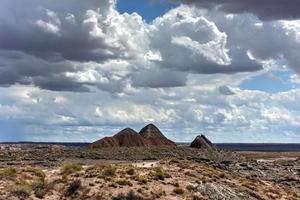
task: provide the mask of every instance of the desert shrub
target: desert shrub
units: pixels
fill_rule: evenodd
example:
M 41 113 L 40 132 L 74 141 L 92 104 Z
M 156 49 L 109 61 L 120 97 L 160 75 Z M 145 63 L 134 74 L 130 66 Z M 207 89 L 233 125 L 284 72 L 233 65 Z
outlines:
M 45 194 L 46 196 L 47 191 L 45 189 L 41 188 L 37 188 L 34 192 L 34 193 L 36 197 L 41 199 L 44 198 Z
M 154 179 L 163 180 L 166 178 L 169 178 L 170 176 L 170 175 L 166 173 L 163 169 L 164 168 L 158 167 L 157 167 L 153 170 L 155 171 L 151 174 L 154 176 Z
M 134 178 L 134 180 L 142 184 L 146 184 L 148 182 L 145 176 L 140 175 L 136 175 Z
M 189 163 L 185 161 L 182 161 L 180 162 L 176 165 L 180 168 L 185 169 L 189 169 L 190 167 L 190 163 Z
M 156 195 L 157 195 L 158 198 L 162 196 L 166 196 L 166 191 L 162 189 L 164 188 L 160 187 Z
M 175 187 L 173 190 L 174 193 L 180 195 L 184 194 L 184 190 L 183 189 L 179 187 Z
M 30 194 L 32 190 L 31 185 L 24 183 L 26 184 L 17 184 L 12 186 L 10 192 L 13 196 L 16 196 L 20 198 L 21 199 L 25 199 L 30 196 Z
M 67 163 L 69 164 L 64 164 L 61 169 L 61 174 L 66 175 L 67 175 L 77 172 L 81 171 L 82 167 L 81 165 L 77 164 Z
M 195 191 L 197 189 L 197 185 L 190 184 L 186 186 L 186 189 L 189 191 Z
M 100 164 L 96 164 L 96 165 L 88 167 L 85 171 L 85 177 L 87 178 L 91 178 L 100 176 L 101 174 L 102 169 L 106 167 L 105 166 L 101 164 L 100 166 Z
M 143 188 L 138 188 L 137 191 L 139 193 L 143 193 Z
M 186 171 L 185 174 L 186 175 L 192 177 L 197 177 L 195 174 L 190 171 Z
M 126 173 L 129 175 L 134 175 L 135 173 L 135 169 L 132 167 L 128 169 L 127 168 Z
M 130 181 L 125 179 L 120 179 L 122 180 L 118 180 L 116 183 L 120 185 L 125 185 L 132 186 L 133 185 Z
M 113 188 L 117 188 L 119 186 L 115 183 L 117 182 L 112 182 L 108 184 L 108 186 Z
M 180 161 L 176 159 L 173 158 L 169 160 L 169 164 L 176 164 L 180 163 Z
M 77 179 L 77 180 L 72 181 L 69 185 L 66 191 L 65 196 L 75 196 L 80 188 L 81 188 L 82 185 L 81 180 Z
M 33 183 L 32 186 L 32 188 L 36 197 L 38 198 L 42 198 L 46 195 L 50 188 L 50 186 L 46 181 L 42 180 L 43 181 L 38 181 Z
M 46 176 L 44 172 L 42 172 L 44 171 L 38 168 L 28 167 L 30 168 L 26 168 L 24 171 L 32 173 L 36 176 L 42 178 L 43 180 Z
M 103 171 L 102 174 L 104 177 L 110 176 L 108 177 L 112 177 L 116 175 L 116 167 L 112 165 L 107 166 Z
M 14 168 L 2 168 L 4 169 L 0 169 L 0 178 L 11 178 L 16 176 L 17 172 L 18 171 Z
M 144 200 L 144 198 L 136 194 L 132 191 L 129 192 L 129 193 L 125 195 L 126 194 L 121 193 L 117 196 L 112 198 L 114 200 Z
M 174 182 L 171 184 L 175 187 L 179 187 L 179 183 L 178 182 Z

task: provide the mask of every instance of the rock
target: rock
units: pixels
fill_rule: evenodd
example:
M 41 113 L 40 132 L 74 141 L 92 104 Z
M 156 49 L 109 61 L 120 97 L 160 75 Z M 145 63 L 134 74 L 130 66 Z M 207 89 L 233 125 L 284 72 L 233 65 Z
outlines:
M 204 135 L 199 135 L 201 136 L 197 136 L 191 144 L 190 147 L 195 148 L 200 148 L 212 150 L 215 150 L 216 148 L 211 142 L 211 141 L 207 139 Z
M 249 196 L 245 194 L 240 193 L 227 186 L 215 183 L 202 183 L 197 187 L 197 191 L 204 195 L 208 200 L 235 200 L 254 199 Z
M 188 183 L 188 185 L 186 187 L 187 190 L 192 191 L 196 191 L 198 186 L 198 184 L 192 183 Z

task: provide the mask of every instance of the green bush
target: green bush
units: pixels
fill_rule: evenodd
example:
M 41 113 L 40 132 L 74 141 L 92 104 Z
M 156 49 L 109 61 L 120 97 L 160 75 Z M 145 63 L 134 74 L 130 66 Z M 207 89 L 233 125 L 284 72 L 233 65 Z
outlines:
M 134 180 L 140 183 L 141 184 L 146 184 L 148 181 L 146 177 L 141 175 L 136 175 L 134 178 Z
M 17 185 L 13 185 L 10 192 L 11 192 L 12 195 L 15 196 L 19 197 L 21 199 L 25 199 L 30 196 L 30 194 L 32 190 L 32 189 L 31 185 L 27 184 L 15 184 Z
M 82 167 L 81 165 L 77 164 L 67 163 L 69 164 L 64 164 L 62 168 L 61 167 L 61 172 L 64 176 L 65 175 L 73 174 L 73 173 L 81 171 Z
M 122 180 L 119 180 L 116 182 L 117 184 L 125 186 L 125 185 L 132 186 L 133 185 L 130 181 L 125 179 L 120 179 Z
M 0 169 L 0 178 L 8 178 L 15 177 L 17 174 L 17 170 L 14 168 L 2 168 L 4 169 Z
M 73 180 L 75 181 L 71 182 L 66 191 L 65 196 L 70 197 L 70 196 L 74 196 L 76 195 L 78 190 L 80 189 L 82 185 L 81 180 L 77 179 L 78 180 Z
M 42 172 L 44 171 L 38 168 L 28 167 L 30 168 L 26 168 L 24 171 L 32 173 L 36 176 L 42 178 L 43 180 L 46 176 L 44 172 Z
M 112 165 L 107 166 L 103 171 L 102 174 L 104 177 L 110 176 L 108 177 L 112 177 L 116 175 L 116 167 Z
M 32 188 L 36 197 L 39 198 L 41 198 L 42 199 L 47 193 L 49 189 L 49 185 L 44 180 L 42 181 L 35 182 L 32 184 Z
M 171 176 L 167 174 L 163 169 L 164 168 L 158 167 L 157 167 L 152 174 L 154 177 L 154 179 L 163 180 L 166 178 L 168 178 Z
M 47 192 L 45 189 L 41 188 L 37 188 L 34 192 L 35 196 L 38 198 L 43 199 Z

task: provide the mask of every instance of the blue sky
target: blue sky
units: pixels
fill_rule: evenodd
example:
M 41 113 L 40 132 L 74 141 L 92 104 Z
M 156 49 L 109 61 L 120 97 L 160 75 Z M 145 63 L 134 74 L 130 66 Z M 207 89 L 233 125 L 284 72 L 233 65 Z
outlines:
M 0 141 L 37 141 L 90 142 L 112 134 L 125 127 L 131 127 L 138 130 L 149 123 L 154 123 L 171 139 L 178 142 L 188 142 L 200 134 L 205 134 L 214 142 L 300 142 L 300 62 L 299 58 L 300 46 L 300 17 L 298 13 L 285 13 L 278 5 L 268 4 L 268 12 L 261 13 L 260 9 L 247 0 L 228 3 L 219 0 L 216 8 L 206 0 L 196 1 L 183 1 L 174 5 L 166 1 L 110 0 L 98 1 L 65 0 L 62 4 L 60 0 L 31 0 L 21 3 L 11 0 L 1 0 L 0 5 L 0 41 L 7 41 L 0 44 Z
M 137 13 L 142 16 L 145 21 L 150 22 L 157 17 L 162 15 L 172 8 L 176 7 L 176 4 L 168 1 L 159 1 L 151 0 L 153 1 L 146 0 L 142 1 L 138 0 L 119 0 L 117 4 L 117 10 L 121 13 L 125 12 L 130 13 L 136 12 Z
M 271 73 L 266 73 L 252 77 L 248 80 L 243 81 L 240 86 L 242 89 L 255 90 L 259 90 L 271 93 L 281 92 L 286 91 L 295 87 L 289 80 L 289 79 L 293 72 L 289 70 L 281 71 L 275 71 Z M 150 23 L 157 17 L 161 16 L 168 11 L 175 7 L 179 4 L 169 1 L 159 1 L 151 0 L 153 1 L 127 0 L 119 0 L 117 4 L 117 10 L 121 13 L 126 12 L 130 14 L 134 12 L 138 13 L 145 20 Z
M 271 93 L 282 92 L 287 91 L 295 87 L 295 85 L 291 83 L 289 79 L 292 74 L 290 71 L 286 72 L 282 71 L 275 71 L 271 73 L 267 73 L 253 77 L 248 80 L 245 81 L 240 85 L 241 89 L 258 90 L 259 90 Z

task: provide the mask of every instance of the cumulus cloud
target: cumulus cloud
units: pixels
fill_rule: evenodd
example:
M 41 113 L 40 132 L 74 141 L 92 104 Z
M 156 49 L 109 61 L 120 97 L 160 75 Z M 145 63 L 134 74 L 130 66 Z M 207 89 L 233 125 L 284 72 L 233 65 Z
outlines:
M 248 3 L 254 6 L 248 8 L 246 2 L 228 1 L 199 1 L 198 6 L 188 5 L 191 1 L 172 9 L 148 24 L 138 13 L 118 13 L 115 0 L 98 1 L 65 0 L 63 4 L 58 0 L 27 0 L 1 0 L 0 8 L 0 87 L 0 126 L 9 133 L 17 132 L 15 136 L 23 140 L 28 135 L 30 140 L 38 140 L 42 138 L 67 141 L 70 135 L 82 141 L 91 141 L 110 134 L 128 125 L 138 129 L 149 122 L 157 123 L 170 138 L 179 141 L 190 141 L 196 134 L 203 133 L 220 142 L 257 142 L 257 138 L 263 138 L 269 141 L 279 141 L 283 138 L 290 142 L 299 137 L 299 117 L 300 113 L 298 84 L 300 69 L 299 51 L 300 47 L 300 22 L 293 11 L 289 17 L 284 12 L 272 13 L 261 13 L 252 1 Z M 296 89 L 273 94 L 263 91 L 242 90 L 238 87 L 243 81 L 261 74 L 271 73 L 282 68 L 286 71 L 292 69 L 288 75 L 289 81 Z M 229 9 L 234 3 L 241 8 Z M 274 10 L 279 1 L 274 1 Z M 290 5 L 285 3 L 284 9 Z
M 242 49 L 238 51 L 236 49 L 228 47 L 227 33 L 220 31 L 214 21 L 208 19 L 201 10 L 185 6 L 181 6 L 170 11 L 163 16 L 156 19 L 153 23 L 150 35 L 150 47 L 160 52 L 161 57 L 161 61 L 157 61 L 157 64 L 164 68 L 170 68 L 181 71 L 209 74 L 220 73 L 229 73 L 251 71 L 256 71 L 262 69 L 261 65 L 247 56 L 246 52 Z
M 181 2 L 188 4 L 193 4 L 203 8 L 215 8 L 224 11 L 228 13 L 233 13 L 237 14 L 242 13 L 252 13 L 258 16 L 260 19 L 265 20 L 292 19 L 296 19 L 300 18 L 300 5 L 299 1 L 295 0 L 290 0 L 288 3 L 284 0 L 242 0 L 244 1 L 236 0 L 181 0 Z
M 10 88 L 2 88 L 0 96 L 1 100 L 0 121 L 13 125 L 18 124 L 24 134 L 30 134 L 36 138 L 46 138 L 51 131 L 59 134 L 52 134 L 57 138 L 67 141 L 64 137 L 73 132 L 78 135 L 81 141 L 91 141 L 111 134 L 118 129 L 127 126 L 139 129 L 145 124 L 151 122 L 159 125 L 168 137 L 177 141 L 191 141 L 198 133 L 205 133 L 215 141 L 224 142 L 242 141 L 247 142 L 257 142 L 257 138 L 263 138 L 265 142 L 283 142 L 283 137 L 286 142 L 293 141 L 293 137 L 284 137 L 285 134 L 295 133 L 295 138 L 300 127 L 299 121 L 300 107 L 296 105 L 300 98 L 298 89 L 272 94 L 266 92 L 245 90 L 233 88 L 235 95 L 223 95 L 215 88 L 210 88 L 190 86 L 186 87 L 159 89 L 143 89 L 140 93 L 130 96 L 116 97 L 104 92 L 90 93 L 79 95 L 75 93 L 55 92 L 49 92 L 26 86 L 14 86 Z
M 142 18 L 136 14 L 129 15 L 127 14 L 121 15 L 114 9 L 116 2 L 112 0 L 100 1 L 95 0 L 86 2 L 78 1 L 65 1 L 63 5 L 60 5 L 59 1 L 40 1 L 32 0 L 25 2 L 16 0 L 10 1 L 1 1 L 0 14 L 0 38 L 2 42 L 0 43 L 1 55 L 0 67 L 1 75 L 0 83 L 3 87 L 15 84 L 32 84 L 44 89 L 63 91 L 89 91 L 88 86 L 95 85 L 99 88 L 106 90 L 112 88 L 112 92 L 121 91 L 123 81 L 108 83 L 103 83 L 103 79 L 107 78 L 108 74 L 104 75 L 102 74 L 109 70 L 96 71 L 90 62 L 94 62 L 94 66 L 102 64 L 104 69 L 111 61 L 134 59 L 138 57 L 142 48 L 144 32 Z M 93 70 L 96 78 L 103 77 L 96 84 L 94 80 L 88 80 L 84 81 L 78 78 Z M 116 85 L 112 87 L 106 85 Z
M 121 14 L 115 9 L 116 1 L 108 0 L 99 2 L 95 0 L 86 2 L 66 0 L 62 6 L 58 1 L 43 1 L 31 0 L 25 3 L 17 0 L 10 1 L 6 0 L 1 2 L 0 15 L 0 46 L 0 83 L 3 87 L 16 84 L 35 85 L 43 89 L 62 91 L 86 92 L 96 88 L 113 93 L 132 93 L 138 87 L 162 88 L 184 86 L 190 82 L 189 77 L 195 74 L 228 74 L 244 72 L 254 72 L 262 70 L 268 60 L 282 60 L 298 73 L 300 64 L 297 52 L 300 47 L 299 21 L 286 21 L 264 22 L 259 20 L 252 15 L 246 14 L 229 15 L 215 10 L 209 12 L 204 9 L 182 5 L 169 11 L 162 16 L 157 18 L 151 23 L 146 23 L 137 13 L 127 14 Z
M 83 60 L 87 61 L 92 60 L 102 61 L 111 58 L 123 57 L 130 56 L 123 51 L 129 46 L 125 43 L 121 43 L 112 31 L 115 27 L 114 21 L 116 17 L 113 11 L 114 1 L 90 1 L 85 3 L 78 1 L 65 1 L 61 8 L 58 4 L 58 1 L 42 1 L 31 0 L 27 2 L 17 1 L 19 0 L 9 1 L 5 0 L 1 2 L 0 15 L 0 37 L 2 41 L 0 48 L 6 50 L 24 51 L 33 55 L 51 60 L 59 60 L 63 59 L 76 60 Z M 82 9 L 78 8 L 82 5 Z

